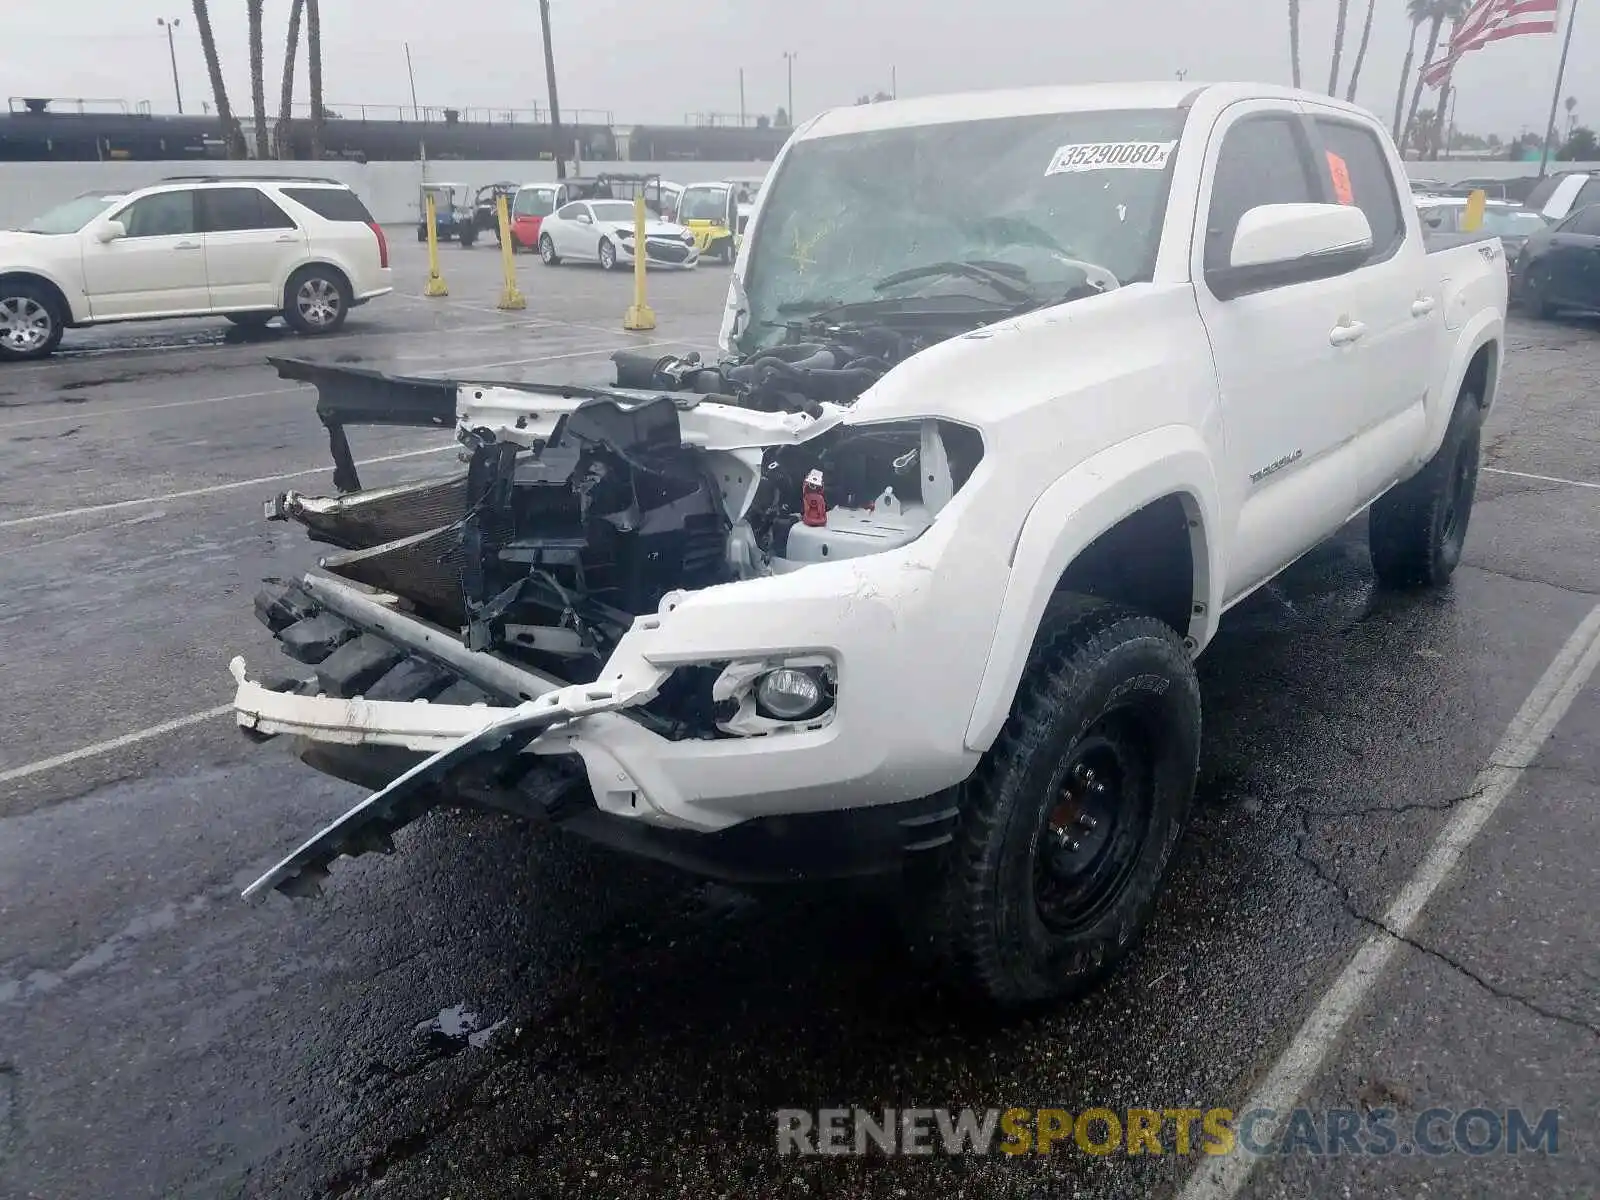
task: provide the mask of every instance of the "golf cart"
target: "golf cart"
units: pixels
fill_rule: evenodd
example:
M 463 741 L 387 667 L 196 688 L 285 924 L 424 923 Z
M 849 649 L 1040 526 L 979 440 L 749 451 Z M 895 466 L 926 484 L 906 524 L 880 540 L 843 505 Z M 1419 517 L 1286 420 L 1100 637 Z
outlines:
M 438 182 L 422 184 L 419 190 L 419 217 L 417 231 L 419 243 L 427 241 L 427 197 L 431 194 L 434 200 L 437 237 L 439 241 L 459 240 L 463 247 L 470 247 L 476 239 L 477 229 L 468 202 L 470 194 L 468 185 L 460 183 Z
M 714 258 L 730 264 L 734 261 L 740 239 L 739 203 L 740 185 L 725 181 L 692 183 L 684 187 L 680 198 L 677 220 L 693 232 L 702 258 Z
M 506 196 L 508 216 L 519 184 L 509 181 L 498 181 L 477 189 L 473 204 L 473 221 L 476 234 L 493 234 L 498 246 L 500 240 L 498 216 L 498 198 Z

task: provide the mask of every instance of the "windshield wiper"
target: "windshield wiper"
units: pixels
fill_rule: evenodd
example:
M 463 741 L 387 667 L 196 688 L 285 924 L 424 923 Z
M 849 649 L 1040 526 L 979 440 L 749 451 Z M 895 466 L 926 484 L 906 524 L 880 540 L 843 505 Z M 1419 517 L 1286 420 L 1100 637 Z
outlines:
M 988 260 L 952 260 L 932 263 L 899 271 L 882 278 L 873 285 L 875 291 L 882 291 L 899 284 L 923 278 L 942 276 L 956 276 L 977 280 L 988 284 L 997 294 L 1017 303 L 1036 300 L 1038 295 L 1023 284 L 1027 277 L 1026 272 L 1012 265 Z

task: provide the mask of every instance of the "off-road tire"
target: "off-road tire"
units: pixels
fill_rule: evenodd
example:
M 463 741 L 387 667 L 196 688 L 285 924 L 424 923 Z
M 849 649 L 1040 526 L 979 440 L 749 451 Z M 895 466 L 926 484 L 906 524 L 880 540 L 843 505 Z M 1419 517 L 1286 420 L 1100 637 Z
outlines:
M 919 916 L 930 947 L 959 988 L 998 1009 L 1016 1009 L 1081 993 L 1098 985 L 1133 950 L 1149 921 L 1190 808 L 1198 761 L 1201 721 L 1200 692 L 1189 652 L 1170 627 L 1151 617 L 1088 597 L 1066 596 L 1049 608 L 1006 724 L 972 776 L 955 790 L 961 819 Z M 1120 794 L 1110 805 L 1119 814 L 1103 835 L 1103 850 L 1119 849 L 1103 898 L 1085 905 L 1076 923 L 1057 912 L 1049 925 L 1039 900 L 1055 885 L 1052 852 L 1067 773 L 1087 761 L 1077 757 L 1109 736 L 1123 751 Z
M 562 261 L 555 251 L 553 241 L 549 236 L 545 234 L 540 237 L 539 250 L 543 264 L 552 267 L 560 265 Z
M 0 362 L 37 360 L 50 356 L 60 344 L 68 318 L 57 299 L 47 288 L 24 280 L 0 283 L 0 306 L 4 306 L 7 319 L 7 331 L 0 331 Z M 18 322 L 19 331 L 14 338 L 9 333 L 11 321 Z M 47 329 L 40 329 L 38 323 L 41 319 L 49 324 Z
M 1389 491 L 1372 505 L 1369 514 L 1369 551 L 1375 573 L 1380 583 L 1393 588 L 1440 587 L 1448 581 L 1459 563 L 1471 514 L 1479 468 L 1482 409 L 1477 395 L 1465 389 L 1459 397 L 1440 448 L 1419 473 Z

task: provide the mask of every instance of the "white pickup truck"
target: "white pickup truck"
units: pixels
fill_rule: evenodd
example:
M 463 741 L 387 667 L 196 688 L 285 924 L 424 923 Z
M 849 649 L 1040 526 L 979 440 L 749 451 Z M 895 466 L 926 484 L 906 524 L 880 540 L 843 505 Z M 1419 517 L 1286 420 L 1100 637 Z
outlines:
M 318 571 L 260 594 L 256 610 L 300 668 L 270 679 L 233 660 L 238 722 L 255 736 L 290 734 L 313 766 L 378 789 L 246 891 L 315 892 L 337 856 L 388 847 L 392 831 L 439 803 L 491 806 L 735 883 L 881 874 L 907 890 L 918 935 L 967 986 L 1005 1006 L 1090 987 L 1130 951 L 1150 917 L 1191 803 L 1202 728 L 1194 664 L 1227 610 L 1364 511 L 1379 581 L 1397 587 L 1443 585 L 1459 561 L 1474 496 L 1481 424 L 1501 378 L 1507 275 L 1494 237 L 1426 248 L 1398 156 L 1379 121 L 1332 98 L 1264 86 L 1155 83 L 983 93 L 839 108 L 795 130 L 759 199 L 731 281 L 720 360 L 617 353 L 615 387 L 440 382 L 278 359 L 280 374 L 315 383 L 335 454 L 337 498 L 279 495 L 267 515 L 302 522 L 330 551 Z M 399 488 L 362 491 L 345 432 L 361 422 L 456 427 L 464 469 Z

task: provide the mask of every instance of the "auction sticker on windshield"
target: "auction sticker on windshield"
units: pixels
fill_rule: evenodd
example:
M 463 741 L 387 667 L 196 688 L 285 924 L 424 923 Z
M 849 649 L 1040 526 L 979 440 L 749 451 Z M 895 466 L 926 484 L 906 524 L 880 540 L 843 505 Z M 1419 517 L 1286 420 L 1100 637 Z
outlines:
M 1116 169 L 1139 169 L 1160 170 L 1165 168 L 1171 153 L 1177 144 L 1175 140 L 1163 142 L 1146 142 L 1130 141 L 1064 145 L 1056 151 L 1046 171 L 1046 175 Z

